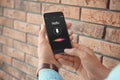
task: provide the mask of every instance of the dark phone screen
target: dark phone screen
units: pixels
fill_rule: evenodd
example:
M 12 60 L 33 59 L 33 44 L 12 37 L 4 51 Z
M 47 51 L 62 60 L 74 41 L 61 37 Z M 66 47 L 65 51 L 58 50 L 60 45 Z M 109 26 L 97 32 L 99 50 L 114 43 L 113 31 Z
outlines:
M 71 48 L 70 40 L 69 37 L 66 25 L 63 14 L 62 12 L 55 12 L 53 13 L 46 13 L 44 14 L 44 18 L 46 26 L 47 33 L 50 44 L 52 49 L 54 53 L 57 53 L 64 52 L 64 49 L 67 48 Z

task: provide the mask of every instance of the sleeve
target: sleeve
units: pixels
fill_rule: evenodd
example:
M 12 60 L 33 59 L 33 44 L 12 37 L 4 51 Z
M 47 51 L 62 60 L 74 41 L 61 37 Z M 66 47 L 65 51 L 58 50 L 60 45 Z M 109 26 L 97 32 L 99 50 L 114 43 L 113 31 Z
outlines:
M 119 65 L 113 69 L 108 76 L 107 79 L 104 80 L 120 80 L 120 65 Z
M 43 69 L 39 71 L 39 73 L 38 80 L 63 80 L 60 74 L 57 72 L 51 69 Z

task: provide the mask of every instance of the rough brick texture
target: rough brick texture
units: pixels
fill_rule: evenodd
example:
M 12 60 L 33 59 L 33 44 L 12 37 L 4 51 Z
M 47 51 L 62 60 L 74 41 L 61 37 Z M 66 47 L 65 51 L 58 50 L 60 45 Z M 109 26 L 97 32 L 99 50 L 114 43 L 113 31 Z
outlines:
M 115 67 L 116 65 L 120 64 L 120 61 L 115 59 L 107 58 L 109 57 L 104 57 L 103 59 L 103 63 L 107 68 L 111 69 Z
M 1 7 L 0 8 L 0 15 L 2 15 L 2 11 L 3 11 Z
M 113 57 L 120 58 L 120 45 L 107 42 L 99 40 L 89 38 L 81 36 L 79 38 L 79 43 L 85 45 L 89 47 L 95 51 L 103 54 L 103 55 L 107 55 Z
M 11 27 L 15 27 L 13 26 L 14 22 L 13 20 L 5 17 L 0 17 L 0 24 L 4 26 Z
M 37 14 L 29 13 L 27 15 L 27 22 L 30 23 L 36 24 L 40 25 L 42 22 L 42 16 Z
M 39 0 L 37 1 L 48 2 L 59 3 L 61 1 L 59 0 Z
M 6 16 L 6 17 L 20 20 L 25 21 L 26 17 L 26 12 L 21 11 L 19 10 L 9 9 L 5 8 L 7 9 L 4 9 L 4 16 Z
M 102 8 L 106 8 L 107 0 L 61 0 L 61 3 L 66 4 L 72 5 L 83 6 L 89 7 Z
M 2 0 L 0 1 L 1 5 L 2 6 L 12 8 L 14 8 L 14 0 Z
M 36 75 L 35 75 L 38 64 L 37 46 L 38 42 L 38 36 L 40 28 L 40 26 L 43 22 L 42 18 L 42 14 L 46 12 L 61 11 L 64 13 L 67 22 L 71 22 L 72 26 L 71 30 L 73 31 L 73 41 L 77 43 L 85 45 L 89 47 L 94 50 L 96 55 L 101 63 L 107 67 L 107 68 L 111 69 L 117 65 L 120 64 L 120 0 L 0 0 L 0 80 L 34 80 L 36 79 Z M 60 73 L 64 79 L 65 80 L 82 80 L 78 75 L 74 73 L 76 71 L 75 70 L 67 66 L 62 66 L 64 67 L 60 69 Z
M 96 10 L 83 8 L 82 11 L 81 16 L 81 20 L 85 21 L 92 22 L 96 23 L 109 25 L 116 26 L 120 27 L 120 13 L 118 12 L 111 12 L 99 10 Z M 95 15 L 95 13 L 96 13 L 96 14 Z
M 120 0 L 110 0 L 110 9 L 113 10 L 120 10 Z
M 100 25 L 99 25 L 88 23 L 76 21 L 69 20 L 67 21 L 72 23 L 72 31 L 74 31 L 74 33 L 80 34 L 93 37 L 98 38 L 102 38 L 104 29 L 104 26 Z
M 107 28 L 106 33 L 106 35 L 105 39 L 111 41 L 118 43 L 120 43 L 120 30 L 118 29 Z
M 80 9 L 81 8 L 68 6 L 58 5 L 44 4 L 42 4 L 42 13 L 47 12 L 61 11 L 64 13 L 65 17 L 70 18 L 79 19 Z
M 40 13 L 41 11 L 41 4 L 36 2 L 35 3 L 27 1 L 19 0 L 15 0 L 15 8 L 22 10 L 36 13 Z

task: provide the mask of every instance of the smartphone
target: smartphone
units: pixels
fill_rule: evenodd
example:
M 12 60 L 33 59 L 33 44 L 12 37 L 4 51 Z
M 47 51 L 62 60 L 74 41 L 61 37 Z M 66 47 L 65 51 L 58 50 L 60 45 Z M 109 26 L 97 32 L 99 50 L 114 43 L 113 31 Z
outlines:
M 46 28 L 47 34 L 49 41 L 50 44 L 53 52 L 55 54 L 59 53 L 63 53 L 65 48 L 71 48 L 71 43 L 69 38 L 69 34 L 68 33 L 66 24 L 64 16 L 62 12 L 53 12 L 49 13 L 44 13 L 43 18 L 44 16 L 44 21 Z

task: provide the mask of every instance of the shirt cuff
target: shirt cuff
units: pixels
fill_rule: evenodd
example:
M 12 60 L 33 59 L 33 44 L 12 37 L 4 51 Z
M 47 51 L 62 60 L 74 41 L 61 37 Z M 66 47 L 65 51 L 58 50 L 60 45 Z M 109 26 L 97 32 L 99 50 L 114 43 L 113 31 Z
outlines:
M 113 69 L 108 76 L 107 79 L 104 80 L 120 80 L 120 65 L 119 65 Z
M 39 74 L 38 79 L 39 80 L 63 80 L 60 74 L 54 70 L 50 69 L 44 69 L 40 70 L 38 74 Z

